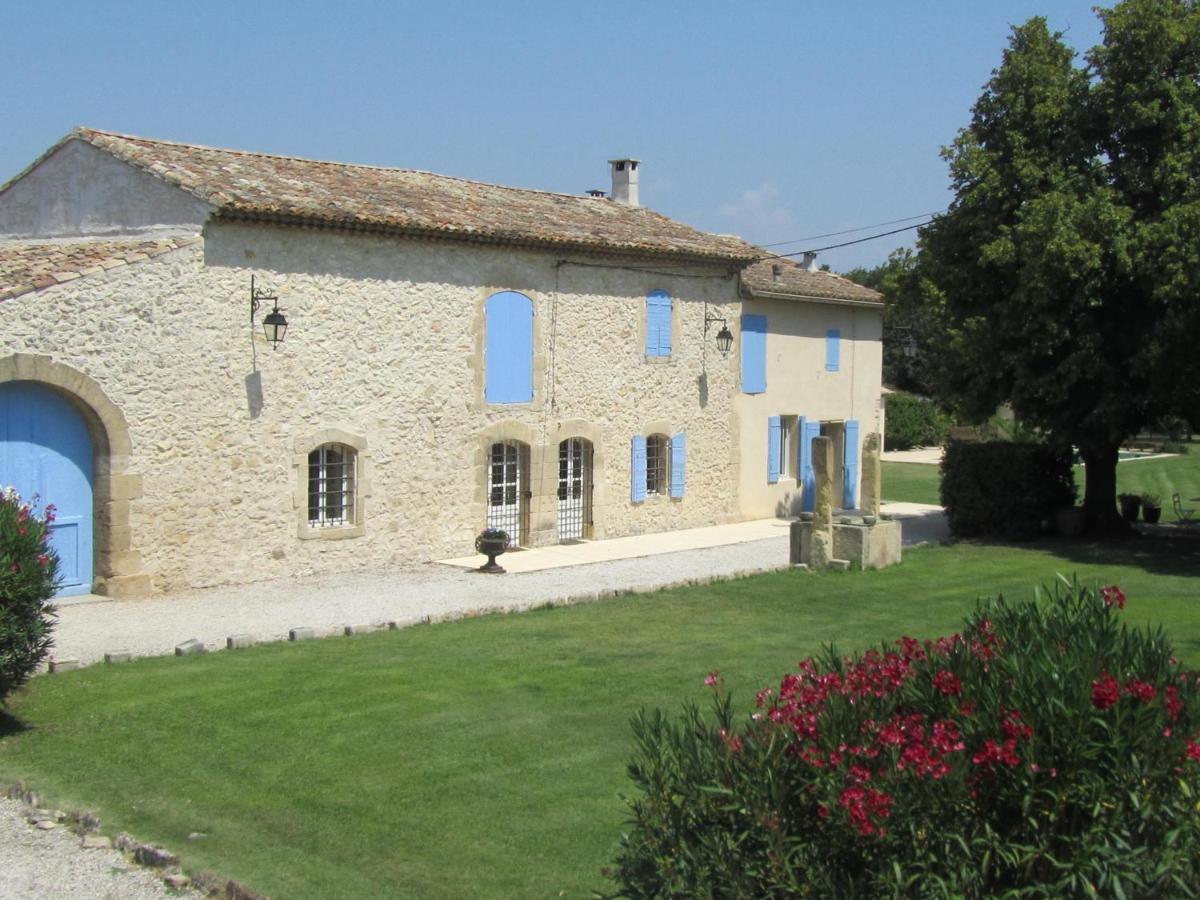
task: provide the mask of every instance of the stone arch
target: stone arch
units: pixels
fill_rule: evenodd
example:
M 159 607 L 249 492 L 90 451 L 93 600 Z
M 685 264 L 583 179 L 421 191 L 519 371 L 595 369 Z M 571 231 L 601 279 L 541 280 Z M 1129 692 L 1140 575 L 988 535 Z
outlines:
M 605 438 L 606 434 L 603 427 L 582 419 L 569 419 L 556 424 L 547 437 L 547 454 L 553 456 L 548 471 L 548 480 L 543 489 L 544 493 L 551 494 L 557 490 L 557 455 L 559 444 L 568 438 L 583 438 L 591 444 L 592 457 L 591 464 L 592 491 L 591 502 L 591 538 L 596 540 L 605 538 L 606 511 L 609 503 Z
M 130 516 L 131 503 L 142 495 L 142 477 L 130 471 L 132 444 L 127 422 L 122 412 L 107 396 L 96 381 L 78 370 L 44 355 L 18 353 L 0 358 L 0 383 L 22 381 L 40 383 L 57 391 L 73 405 L 83 418 L 94 448 L 94 592 L 117 598 L 144 596 L 152 592 L 151 578 L 144 572 L 140 552 L 134 547 Z

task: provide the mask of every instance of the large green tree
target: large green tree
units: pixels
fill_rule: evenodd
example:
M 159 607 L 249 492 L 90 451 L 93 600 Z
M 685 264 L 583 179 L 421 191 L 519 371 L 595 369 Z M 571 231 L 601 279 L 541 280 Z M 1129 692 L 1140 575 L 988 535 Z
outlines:
M 1117 452 L 1122 441 L 1167 414 L 1200 421 L 1200 13 L 1195 0 L 1130 0 L 1098 12 L 1104 23 L 1104 41 L 1082 60 L 1040 17 L 1014 29 L 1005 55 L 953 145 L 944 150 L 956 199 L 920 235 L 920 275 L 926 305 L 941 331 L 931 362 L 940 393 L 967 414 L 982 418 L 1004 401 L 1055 441 L 1077 446 L 1086 464 L 1085 506 L 1090 530 L 1103 531 L 1121 527 L 1115 506 Z

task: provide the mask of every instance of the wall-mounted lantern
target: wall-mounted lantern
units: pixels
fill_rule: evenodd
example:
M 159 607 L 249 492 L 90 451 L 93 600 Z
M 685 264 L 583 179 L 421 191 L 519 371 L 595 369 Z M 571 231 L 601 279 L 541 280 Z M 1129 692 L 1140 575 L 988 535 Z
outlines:
M 262 303 L 269 302 L 273 303 L 273 309 L 263 318 L 262 323 L 265 336 L 275 350 L 279 344 L 283 342 L 288 327 L 288 323 L 278 305 L 278 296 L 256 288 L 253 274 L 251 280 L 251 324 L 253 329 L 256 314 Z
M 704 334 L 706 339 L 710 326 L 719 322 L 721 326 L 716 336 L 716 341 L 717 347 L 723 357 L 727 357 L 733 342 L 733 336 L 727 326 L 726 320 L 722 317 L 711 315 L 707 312 L 707 305 L 706 303 L 705 316 L 705 323 Z

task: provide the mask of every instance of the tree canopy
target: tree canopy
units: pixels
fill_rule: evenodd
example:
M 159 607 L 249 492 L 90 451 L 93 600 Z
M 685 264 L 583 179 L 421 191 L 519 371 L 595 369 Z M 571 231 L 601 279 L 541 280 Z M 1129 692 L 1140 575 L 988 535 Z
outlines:
M 940 395 L 968 415 L 983 418 L 1004 401 L 1054 441 L 1079 447 L 1087 467 L 1085 504 L 1092 529 L 1116 528 L 1115 469 L 1120 442 L 1166 414 L 1200 422 L 1200 103 L 1200 11 L 1195 0 L 1129 0 L 1100 11 L 1105 38 L 1082 59 L 1039 17 L 1014 29 L 1002 62 L 974 106 L 971 122 L 944 151 L 955 196 L 949 208 L 921 230 L 918 266 L 908 277 L 939 330 L 930 364 Z

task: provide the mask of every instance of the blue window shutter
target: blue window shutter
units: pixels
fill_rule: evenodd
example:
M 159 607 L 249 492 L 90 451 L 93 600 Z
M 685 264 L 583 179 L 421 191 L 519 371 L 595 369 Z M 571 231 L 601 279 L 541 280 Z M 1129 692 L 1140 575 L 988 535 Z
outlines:
M 633 502 L 643 502 L 646 498 L 646 470 L 647 466 L 646 449 L 646 437 L 636 434 L 632 439 L 631 466 L 631 498 Z
M 813 512 L 815 504 L 815 480 L 812 462 L 812 441 L 820 435 L 820 421 L 804 421 L 801 430 L 801 450 L 803 489 L 803 511 Z
M 826 344 L 826 370 L 830 372 L 838 372 L 840 368 L 840 329 L 830 329 L 827 331 Z
M 778 483 L 780 476 L 780 450 L 781 416 L 771 416 L 768 420 L 768 483 L 773 484 Z
M 647 295 L 646 306 L 646 356 L 671 356 L 671 322 L 672 298 L 666 291 L 656 290 Z
M 513 290 L 492 294 L 485 302 L 485 402 L 498 404 L 530 402 L 533 398 L 533 307 L 530 298 Z
M 766 389 L 766 350 L 767 316 L 746 314 L 741 317 L 742 391 L 748 394 L 764 393 Z
M 848 509 L 856 509 L 858 504 L 859 438 L 859 423 L 855 420 L 848 420 L 845 425 L 844 440 L 844 491 L 843 506 Z
M 671 446 L 670 497 L 675 498 L 682 498 L 684 494 L 685 474 L 686 444 L 685 434 L 681 432 L 672 437 Z

